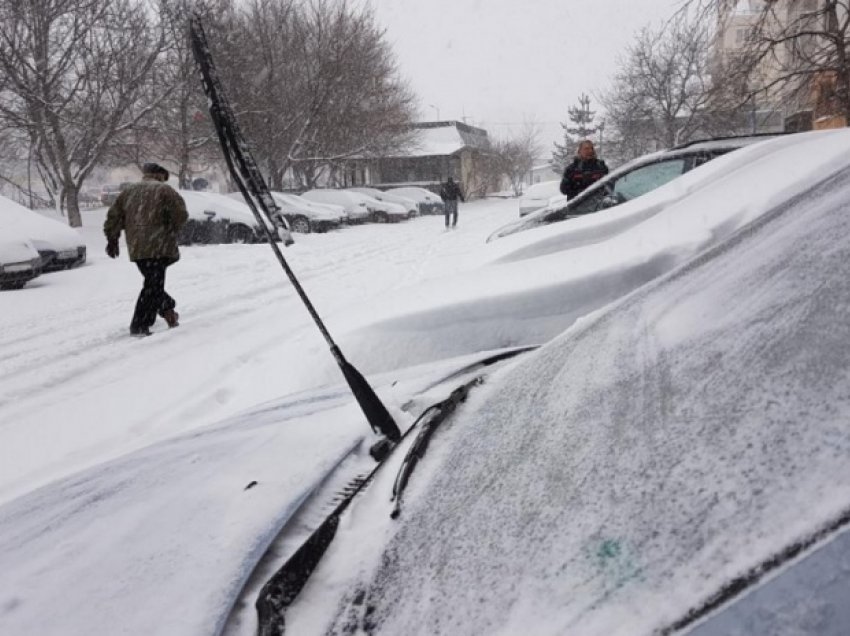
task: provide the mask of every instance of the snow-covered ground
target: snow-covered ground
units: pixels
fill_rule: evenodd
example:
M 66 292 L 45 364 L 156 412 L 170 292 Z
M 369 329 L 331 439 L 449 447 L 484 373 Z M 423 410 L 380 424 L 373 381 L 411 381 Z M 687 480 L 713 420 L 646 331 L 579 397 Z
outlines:
M 83 212 L 89 260 L 83 268 L 42 276 L 22 290 L 0 295 L 0 633 L 99 634 L 118 623 L 125 634 L 217 634 L 252 567 L 280 529 L 339 464 L 359 470 L 371 464 L 362 449 L 373 438 L 348 393 L 328 349 L 266 245 L 226 245 L 183 248 L 181 261 L 169 270 L 167 288 L 177 300 L 182 326 L 172 331 L 157 323 L 153 337 L 133 340 L 126 331 L 141 278 L 124 253 L 116 262 L 103 255 L 103 209 Z M 284 253 L 349 360 L 368 377 L 403 428 L 439 393 L 437 380 L 484 352 L 517 345 L 570 341 L 570 325 L 579 335 L 605 307 L 673 271 L 779 209 L 812 199 L 829 178 L 844 172 L 827 193 L 829 206 L 845 199 L 849 130 L 765 142 L 722 157 L 640 199 L 589 217 L 538 228 L 486 244 L 485 237 L 517 216 L 517 200 L 491 200 L 462 205 L 458 230 L 444 231 L 442 216 L 424 216 L 401 224 L 360 226 L 326 234 L 302 236 Z M 726 326 L 711 296 L 688 305 L 674 285 L 670 296 L 656 295 L 654 303 L 680 305 L 685 316 L 709 314 Z M 617 358 L 585 356 L 587 379 L 599 384 L 621 381 Z M 499 403 L 547 389 L 534 383 L 538 370 L 528 365 Z M 794 237 L 757 243 L 766 268 L 776 268 Z M 307 607 L 307 623 L 326 621 L 325 609 Z M 664 328 L 665 338 L 685 337 L 678 321 Z M 734 290 L 736 271 L 725 269 L 722 284 Z M 671 196 L 686 186 L 687 197 Z
M 167 288 L 177 301 L 182 326 L 169 332 L 161 320 L 154 327 L 155 335 L 142 341 L 128 337 L 128 325 L 142 278 L 123 250 L 115 262 L 105 256 L 102 230 L 105 208 L 83 211 L 84 232 L 90 260 L 83 268 L 41 276 L 22 290 L 0 294 L 0 499 L 7 500 L 71 472 L 184 431 L 208 424 L 263 402 L 319 384 L 342 381 L 325 344 L 267 245 L 214 245 L 183 248 L 181 260 L 168 270 Z M 459 271 L 468 252 L 481 246 L 488 233 L 516 216 L 516 200 L 478 202 L 462 206 L 458 229 L 445 233 L 442 216 L 424 216 L 399 224 L 357 226 L 330 233 L 300 236 L 284 254 L 345 354 L 347 314 L 351 307 L 369 306 L 399 288 Z M 348 358 L 359 369 L 357 357 Z

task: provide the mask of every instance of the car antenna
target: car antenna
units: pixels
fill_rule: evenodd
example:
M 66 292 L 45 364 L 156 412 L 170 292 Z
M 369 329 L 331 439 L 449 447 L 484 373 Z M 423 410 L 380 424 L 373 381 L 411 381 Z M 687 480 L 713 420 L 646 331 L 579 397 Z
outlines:
M 345 359 L 277 245 L 270 229 L 259 213 L 258 206 L 272 223 L 279 210 L 270 193 L 259 169 L 238 126 L 235 116 L 226 98 L 214 64 L 199 14 L 195 13 L 189 20 L 189 32 L 193 53 L 200 72 L 203 88 L 208 100 L 209 111 L 219 139 L 229 171 L 258 222 L 264 231 L 269 244 L 280 264 L 330 348 L 331 352 L 373 431 L 385 437 L 369 450 L 373 458 L 380 461 L 401 438 L 400 430 L 385 406 L 360 372 Z M 288 238 L 287 245 L 293 240 Z

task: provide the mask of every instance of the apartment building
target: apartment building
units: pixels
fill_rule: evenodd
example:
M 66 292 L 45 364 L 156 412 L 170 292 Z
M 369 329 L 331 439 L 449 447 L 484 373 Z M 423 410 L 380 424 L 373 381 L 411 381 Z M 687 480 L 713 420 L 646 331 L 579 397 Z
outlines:
M 836 77 L 834 73 L 806 73 L 791 81 L 785 80 L 796 71 L 818 65 L 815 60 L 823 53 L 817 47 L 824 45 L 816 36 L 801 36 L 788 39 L 784 44 L 773 47 L 750 76 L 746 90 L 759 91 L 753 105 L 752 131 L 767 132 L 781 124 L 781 129 L 796 130 L 842 126 L 846 123 L 835 98 Z M 718 69 L 730 68 L 752 47 L 755 28 L 770 36 L 802 30 L 823 31 L 828 27 L 823 11 L 823 0 L 742 0 L 730 4 L 720 11 L 715 45 L 715 57 Z

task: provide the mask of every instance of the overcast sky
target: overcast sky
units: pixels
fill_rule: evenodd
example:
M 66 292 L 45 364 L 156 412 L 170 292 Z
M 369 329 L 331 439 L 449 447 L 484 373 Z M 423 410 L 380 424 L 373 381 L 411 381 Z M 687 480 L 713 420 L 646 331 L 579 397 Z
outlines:
M 419 97 L 421 119 L 457 119 L 486 128 L 493 137 L 517 130 L 525 119 L 540 123 L 546 148 L 561 134 L 558 122 L 567 120 L 566 107 L 574 105 L 582 91 L 592 96 L 603 90 L 614 74 L 618 57 L 640 27 L 660 23 L 680 5 L 680 0 L 365 0 L 373 5 L 379 23 L 386 27 L 386 37 L 394 48 L 402 72 Z

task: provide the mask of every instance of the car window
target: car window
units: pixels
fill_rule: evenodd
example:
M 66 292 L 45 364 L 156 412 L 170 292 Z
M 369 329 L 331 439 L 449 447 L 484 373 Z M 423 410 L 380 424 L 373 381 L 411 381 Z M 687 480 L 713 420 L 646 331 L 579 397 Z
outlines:
M 685 158 L 676 158 L 639 167 L 614 180 L 608 181 L 603 187 L 599 187 L 578 198 L 559 213 L 546 218 L 546 223 L 562 220 L 568 216 L 592 213 L 638 197 L 651 191 L 663 185 L 687 171 L 688 166 Z
M 677 158 L 640 167 L 624 175 L 615 181 L 613 191 L 616 198 L 622 202 L 636 198 L 656 189 L 677 177 L 685 172 L 685 158 Z

